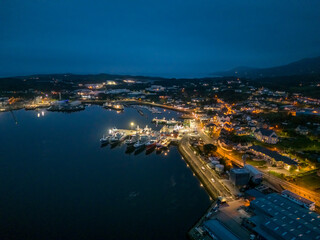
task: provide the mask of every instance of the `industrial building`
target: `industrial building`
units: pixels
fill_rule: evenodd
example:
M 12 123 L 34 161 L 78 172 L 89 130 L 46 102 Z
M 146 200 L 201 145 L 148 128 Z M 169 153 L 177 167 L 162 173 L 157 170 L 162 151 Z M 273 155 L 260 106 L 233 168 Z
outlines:
M 260 184 L 262 181 L 262 176 L 263 176 L 261 172 L 251 165 L 247 164 L 243 167 L 248 170 L 250 174 L 250 178 L 252 182 L 256 184 Z
M 237 237 L 224 226 L 221 222 L 216 219 L 211 219 L 213 220 L 206 220 L 208 221 L 204 222 L 203 227 L 209 234 L 212 238 L 212 239 L 221 240 L 239 240 L 239 238 Z
M 305 208 L 314 211 L 315 209 L 315 202 L 313 202 L 294 193 L 288 190 L 283 190 L 281 193 L 282 196 L 287 198 L 292 201 Z
M 243 186 L 248 184 L 250 179 L 250 173 L 247 169 L 243 168 L 232 168 L 230 171 L 230 178 L 232 182 L 235 186 Z
M 320 215 L 301 206 L 277 193 L 272 193 L 264 196 L 258 197 L 250 203 L 249 211 L 252 212 L 253 216 L 245 221 L 244 225 L 250 229 L 262 239 L 273 240 L 302 240 L 320 239 Z
M 215 171 L 219 173 L 223 173 L 224 169 L 224 165 L 220 164 L 216 164 L 218 165 L 215 165 Z

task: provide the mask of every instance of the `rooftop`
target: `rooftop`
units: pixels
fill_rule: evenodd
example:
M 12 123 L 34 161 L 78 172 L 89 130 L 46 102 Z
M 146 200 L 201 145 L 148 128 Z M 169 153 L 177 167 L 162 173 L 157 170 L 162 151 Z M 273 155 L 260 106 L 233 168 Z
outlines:
M 263 128 L 262 128 L 258 129 L 254 132 L 259 132 L 260 131 L 263 136 L 271 136 L 271 135 L 276 133 L 272 130 Z
M 250 207 L 253 209 L 256 216 L 250 219 L 250 220 L 256 224 L 255 231 L 264 234 L 267 232 L 277 239 L 289 240 L 300 239 L 320 239 L 320 215 L 306 209 L 276 193 L 272 193 L 256 199 L 257 200 L 252 201 Z
M 204 227 L 219 240 L 239 240 L 239 238 L 238 238 L 231 232 L 219 221 L 215 219 L 213 220 L 209 220 L 205 222 L 204 223 Z
M 284 194 L 288 196 L 296 199 L 305 204 L 309 204 L 308 205 L 313 203 L 315 203 L 305 198 L 301 197 L 301 196 L 294 193 L 288 190 L 284 190 L 283 189 L 282 194 Z
M 263 153 L 263 154 L 268 156 L 274 159 L 276 160 L 274 161 L 281 161 L 289 165 L 298 165 L 298 163 L 294 161 L 290 158 L 282 155 L 275 151 L 270 150 L 264 147 L 257 145 L 253 145 L 255 146 L 252 146 L 248 149 L 251 149 L 257 152 Z

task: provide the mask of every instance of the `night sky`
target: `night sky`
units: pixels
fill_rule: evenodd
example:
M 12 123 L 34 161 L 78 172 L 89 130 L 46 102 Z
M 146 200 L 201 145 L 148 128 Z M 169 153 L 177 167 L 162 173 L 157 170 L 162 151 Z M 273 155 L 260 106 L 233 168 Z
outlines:
M 307 57 L 320 56 L 320 0 L 223 0 L 219 1 L 211 0 L 59 0 L 0 0 L 0 76 L 9 76 L 40 73 L 106 73 L 184 77 L 205 76 L 216 71 L 226 70 L 239 66 L 266 67 L 284 64 Z

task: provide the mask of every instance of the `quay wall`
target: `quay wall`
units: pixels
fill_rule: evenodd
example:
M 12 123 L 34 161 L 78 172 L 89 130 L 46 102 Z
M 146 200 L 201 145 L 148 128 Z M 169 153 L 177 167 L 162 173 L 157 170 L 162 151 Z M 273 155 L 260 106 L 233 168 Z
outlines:
M 195 174 L 201 183 L 203 184 L 204 188 L 210 197 L 215 200 L 219 195 L 218 191 L 215 189 L 211 187 L 210 187 L 205 178 L 202 174 L 200 169 L 198 169 L 196 165 L 190 159 L 191 157 L 182 149 L 181 144 L 181 142 L 178 146 L 178 149 L 183 158 L 184 159 L 191 169 L 194 174 L 195 172 Z

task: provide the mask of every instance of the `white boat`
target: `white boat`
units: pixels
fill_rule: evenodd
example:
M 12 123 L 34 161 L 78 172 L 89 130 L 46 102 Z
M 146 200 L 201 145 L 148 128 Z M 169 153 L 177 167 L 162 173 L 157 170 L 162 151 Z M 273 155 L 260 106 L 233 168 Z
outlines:
M 152 106 L 151 111 L 154 115 L 155 114 L 162 114 L 160 113 L 162 112 L 157 109 L 153 107 Z
M 110 143 L 115 143 L 120 141 L 124 134 L 119 132 L 118 132 L 114 134 L 109 140 Z
M 113 128 L 109 130 L 113 133 L 114 133 L 118 131 L 119 130 L 115 127 L 113 127 Z
M 102 144 L 109 143 L 109 138 L 107 137 L 102 136 L 104 137 L 100 138 L 101 145 Z
M 168 126 L 169 125 L 173 125 L 177 123 L 177 121 L 176 120 L 172 118 L 172 119 L 167 121 Z
M 138 140 L 138 136 L 137 135 L 135 136 L 131 136 L 129 139 L 125 140 L 125 144 L 130 145 L 131 145 L 135 144 Z
M 156 144 L 157 147 L 162 148 L 167 148 L 169 146 L 170 142 L 170 140 L 168 139 L 164 139 L 162 140 Z
M 153 145 L 154 145 L 158 142 L 157 141 L 156 139 L 153 139 L 149 140 L 146 144 L 146 146 Z
M 138 149 L 144 147 L 145 146 L 145 142 L 143 142 L 139 140 L 133 145 L 133 146 Z
M 121 138 L 120 139 L 121 143 L 123 141 L 128 137 L 127 134 L 123 134 Z
M 156 117 L 157 118 L 153 118 L 152 121 L 153 122 L 158 123 L 156 124 L 161 123 L 166 123 L 167 121 L 164 116 L 162 119 L 160 119 Z
M 104 144 L 109 143 L 110 136 L 103 136 L 100 140 L 101 144 Z

